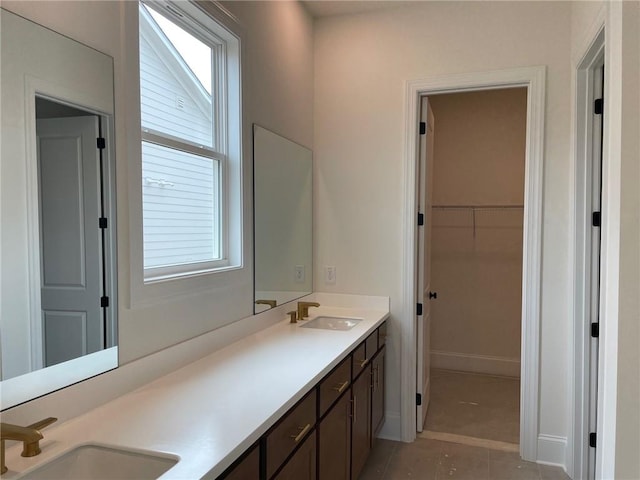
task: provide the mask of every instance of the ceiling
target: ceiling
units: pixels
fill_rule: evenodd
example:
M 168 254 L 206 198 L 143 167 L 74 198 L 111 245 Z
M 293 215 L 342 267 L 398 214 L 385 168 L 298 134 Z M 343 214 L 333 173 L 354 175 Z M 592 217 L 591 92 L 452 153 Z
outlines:
M 324 17 L 342 15 L 355 14 L 403 6 L 416 3 L 416 0 L 302 0 L 302 2 L 313 17 Z

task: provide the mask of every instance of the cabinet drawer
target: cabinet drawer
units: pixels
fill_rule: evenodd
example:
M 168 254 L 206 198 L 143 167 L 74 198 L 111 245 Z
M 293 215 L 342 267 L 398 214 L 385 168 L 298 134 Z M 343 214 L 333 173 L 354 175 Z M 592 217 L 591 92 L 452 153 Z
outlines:
M 259 480 L 259 449 L 256 445 L 245 457 L 227 470 L 221 477 L 225 480 Z
M 378 350 L 378 334 L 377 330 L 370 334 L 366 341 L 366 351 L 367 359 L 370 361 Z
M 352 358 L 352 380 L 354 380 L 366 366 L 368 362 L 366 355 L 366 341 L 364 341 L 353 351 Z
M 386 344 L 387 330 L 387 322 L 385 321 L 378 329 L 378 348 L 380 348 L 384 345 Z
M 351 376 L 351 361 L 350 357 L 347 357 L 330 373 L 321 381 L 319 393 L 320 395 L 320 416 L 324 415 L 327 410 L 341 394 L 347 390 L 350 384 Z
M 369 363 L 377 350 L 377 337 L 378 333 L 377 330 L 368 336 L 366 340 L 361 343 L 354 351 L 353 355 L 352 379 L 355 379 L 359 374 Z
M 266 437 L 266 460 L 267 478 L 270 478 L 285 460 L 290 453 L 303 441 L 306 436 L 313 428 L 316 422 L 316 390 L 314 389 L 310 394 L 289 411 Z
M 315 480 L 317 471 L 316 448 L 317 443 L 316 436 L 316 432 L 313 432 L 304 442 L 302 446 L 297 451 L 289 460 L 282 470 L 277 475 L 273 480 Z

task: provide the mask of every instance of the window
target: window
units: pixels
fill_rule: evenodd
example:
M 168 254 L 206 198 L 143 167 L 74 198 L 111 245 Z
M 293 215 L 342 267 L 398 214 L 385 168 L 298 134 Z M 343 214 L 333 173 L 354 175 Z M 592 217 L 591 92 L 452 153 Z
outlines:
M 235 246 L 230 244 L 229 238 L 238 238 L 231 232 L 234 223 L 228 220 L 238 202 L 239 176 L 233 172 L 239 168 L 239 68 L 237 39 L 192 3 L 154 3 L 139 3 L 140 83 L 142 146 L 143 261 L 145 282 L 208 272 L 234 265 Z

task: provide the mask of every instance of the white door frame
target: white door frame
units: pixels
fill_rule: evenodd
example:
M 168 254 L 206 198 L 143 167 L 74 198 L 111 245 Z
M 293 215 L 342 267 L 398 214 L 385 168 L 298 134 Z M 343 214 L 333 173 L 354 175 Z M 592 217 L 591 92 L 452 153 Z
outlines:
M 574 199 L 573 242 L 573 310 L 573 397 L 572 404 L 573 414 L 571 418 L 573 426 L 568 439 L 568 473 L 574 478 L 587 478 L 589 453 L 588 438 L 590 400 L 589 396 L 590 374 L 590 334 L 588 327 L 591 314 L 591 300 L 594 293 L 591 289 L 591 258 L 592 252 L 591 227 L 588 221 L 591 213 L 592 197 L 592 185 L 593 147 L 592 143 L 593 127 L 593 78 L 594 68 L 602 62 L 605 46 L 604 18 L 603 17 L 592 34 L 584 55 L 576 67 L 575 128 Z
M 403 240 L 402 302 L 401 375 L 401 433 L 403 441 L 412 442 L 416 436 L 415 402 L 416 384 L 416 327 L 414 319 L 416 300 L 415 288 L 416 248 L 415 242 L 416 214 L 415 202 L 416 190 L 416 160 L 419 138 L 419 98 L 424 95 L 520 87 L 527 87 L 527 117 L 523 248 L 522 321 L 521 353 L 520 436 L 520 454 L 524 460 L 537 461 L 539 397 L 540 295 L 542 222 L 543 162 L 546 67 L 536 66 L 496 71 L 438 76 L 407 82 L 405 100 L 404 188 L 405 196 L 403 215 Z

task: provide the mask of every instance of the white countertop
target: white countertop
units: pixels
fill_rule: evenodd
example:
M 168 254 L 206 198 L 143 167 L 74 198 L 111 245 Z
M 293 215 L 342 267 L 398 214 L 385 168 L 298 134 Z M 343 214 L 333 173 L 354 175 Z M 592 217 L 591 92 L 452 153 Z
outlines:
M 155 452 L 179 459 L 178 463 L 163 475 L 161 479 L 182 479 L 215 478 L 260 437 L 354 348 L 390 315 L 388 309 L 347 308 L 323 306 L 311 309 L 310 319 L 322 315 L 362 318 L 352 330 L 340 331 L 300 328 L 305 323 L 291 324 L 286 320 L 245 338 L 83 415 L 56 426 L 46 427 L 41 444 L 42 452 L 38 457 L 26 458 L 20 457 L 21 443 L 7 448 L 6 461 L 10 471 L 2 477 L 9 479 L 59 456 L 78 445 L 98 444 L 133 450 Z

